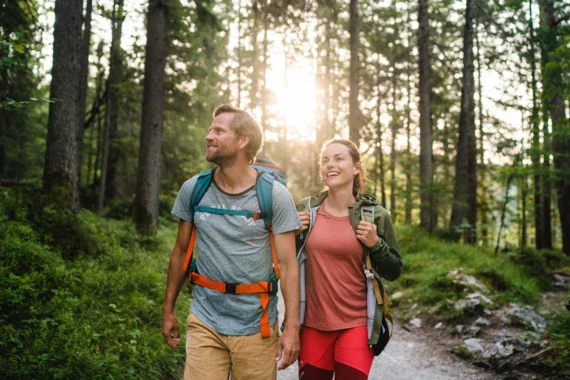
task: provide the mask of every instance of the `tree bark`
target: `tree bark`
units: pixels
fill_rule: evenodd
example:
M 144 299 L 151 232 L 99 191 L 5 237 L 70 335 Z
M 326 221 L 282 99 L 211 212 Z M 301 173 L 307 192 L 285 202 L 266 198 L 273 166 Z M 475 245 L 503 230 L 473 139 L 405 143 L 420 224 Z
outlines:
M 396 172 L 395 174 L 396 166 L 396 150 L 395 143 L 399 127 L 399 122 L 396 109 L 397 92 L 396 85 L 396 64 L 394 60 L 391 61 L 392 71 L 392 105 L 391 136 L 390 166 L 390 211 L 392 220 L 396 220 Z
M 79 207 L 78 191 L 75 185 L 77 181 L 76 159 L 77 131 L 77 102 L 79 95 L 79 76 L 81 68 L 80 56 L 82 19 L 82 0 L 55 0 L 55 18 L 53 52 L 52 80 L 50 90 L 50 99 L 58 99 L 49 105 L 48 133 L 46 147 L 43 181 L 46 192 L 53 196 L 53 201 L 60 206 L 76 211 Z
M 119 135 L 118 130 L 119 102 L 119 89 L 118 87 L 122 80 L 123 53 L 121 48 L 122 30 L 122 26 L 124 18 L 124 0 L 115 0 L 112 24 L 113 24 L 112 37 L 110 56 L 110 64 L 108 81 L 107 85 L 109 101 L 108 103 L 108 110 L 109 116 L 107 120 L 109 124 L 107 128 L 109 129 L 109 155 L 106 179 L 105 199 L 109 201 L 115 198 L 118 192 L 118 185 L 116 180 L 117 174 L 117 166 L 120 160 L 121 153 L 118 144 Z
M 147 35 L 142 120 L 137 181 L 137 189 L 134 206 L 134 218 L 140 232 L 146 235 L 155 235 L 157 227 L 160 171 L 160 158 L 163 122 L 163 109 L 165 77 L 166 45 L 166 19 L 167 9 L 166 0 L 150 0 L 147 20 Z
M 350 38 L 350 68 L 349 91 L 349 134 L 350 138 L 356 145 L 358 148 L 360 139 L 360 113 L 358 100 L 359 86 L 359 25 L 358 0 L 350 0 L 349 12 L 350 12 L 349 30 Z
M 433 180 L 432 158 L 433 154 L 432 150 L 431 103 L 430 105 L 431 88 L 429 80 L 430 74 L 429 31 L 429 18 L 427 0 L 419 0 L 418 15 L 419 26 L 418 33 L 419 73 L 419 97 L 420 125 L 420 223 L 422 227 L 430 231 L 434 228 L 434 217 L 432 193 L 431 189 Z
M 382 207 L 386 208 L 385 174 L 384 167 L 384 157 L 382 149 L 382 144 L 383 140 L 382 138 L 383 134 L 381 122 L 381 102 L 382 96 L 380 84 L 381 80 L 380 73 L 380 63 L 378 60 L 376 64 L 377 70 L 377 95 L 376 118 L 376 125 L 377 147 L 377 162 L 379 174 L 379 178 L 376 179 L 380 181 L 381 193 L 381 203 Z
M 499 229 L 497 237 L 497 240 L 494 252 L 497 256 L 500 245 L 500 242 L 502 234 L 502 231 L 504 227 L 504 222 L 506 214 L 507 207 L 509 200 L 509 191 L 512 180 L 514 176 L 510 173 L 507 178 L 507 182 L 506 186 L 504 203 L 501 211 L 501 215 Z
M 554 159 L 555 174 L 553 176 L 556 189 L 562 236 L 562 251 L 570 256 L 570 155 L 570 138 L 568 132 L 568 121 L 566 117 L 562 71 L 561 65 L 550 56 L 557 49 L 560 43 L 558 39 L 558 24 L 554 11 L 554 2 L 550 0 L 540 0 L 542 18 L 545 29 L 543 40 L 546 64 L 543 68 L 544 90 L 546 97 L 548 109 L 552 123 L 552 147 Z
M 452 231 L 466 223 L 470 226 L 463 229 L 464 242 L 474 244 L 476 240 L 476 219 L 477 203 L 476 194 L 477 188 L 476 165 L 475 120 L 474 99 L 474 74 L 473 51 L 473 0 L 467 0 L 463 41 L 463 72 L 461 106 L 459 125 L 459 134 L 457 150 L 454 196 L 451 219 L 451 227 Z
M 78 108 L 77 125 L 77 130 L 76 134 L 77 140 L 76 158 L 77 172 L 77 192 L 79 193 L 81 182 L 82 159 L 83 151 L 84 127 L 88 81 L 90 44 L 92 11 L 92 0 L 86 0 L 86 6 L 82 42 L 81 41 L 80 64 L 79 87 L 78 92 L 79 92 L 77 108 Z
M 534 219 L 535 227 L 535 242 L 536 248 L 541 249 L 545 246 L 543 241 L 544 233 L 542 211 L 542 201 L 541 186 L 542 180 L 540 158 L 540 119 L 538 105 L 538 92 L 536 74 L 536 57 L 533 12 L 533 1 L 529 0 L 529 6 L 530 52 L 531 77 L 532 95 L 532 114 L 531 118 L 532 132 L 532 138 L 531 159 L 533 170 Z

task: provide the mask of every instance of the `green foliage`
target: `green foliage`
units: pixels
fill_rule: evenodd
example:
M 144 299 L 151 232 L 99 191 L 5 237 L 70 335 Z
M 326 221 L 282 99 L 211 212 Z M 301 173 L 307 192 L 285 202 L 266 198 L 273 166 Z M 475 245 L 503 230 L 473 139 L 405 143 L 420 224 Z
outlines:
M 556 355 L 550 359 L 550 361 L 564 369 L 567 374 L 570 373 L 570 312 L 562 311 L 563 314 L 558 314 L 555 319 L 557 321 L 548 329 L 548 336 L 552 341 L 553 346 L 556 351 Z
M 159 230 L 158 238 L 150 239 L 138 236 L 131 222 L 101 219 L 89 212 L 83 212 L 75 216 L 52 210 L 42 210 L 42 219 L 48 227 L 40 231 L 36 228 L 38 220 L 30 222 L 27 217 L 35 214 L 24 209 L 34 202 L 3 193 L 3 205 L 9 205 L 1 211 L 3 227 L 0 232 L 0 374 L 4 378 L 179 378 L 185 350 L 172 351 L 164 342 L 160 331 L 161 303 L 163 295 L 168 254 L 165 236 L 169 231 Z M 60 238 L 53 235 L 58 228 L 76 236 L 68 236 L 82 252 L 71 256 L 75 259 L 69 260 L 51 244 Z M 182 293 L 177 314 L 184 315 L 183 309 L 188 307 L 188 296 Z M 174 237 L 168 234 L 168 240 L 173 241 Z
M 463 288 L 447 278 L 447 274 L 454 268 L 464 268 L 464 273 L 473 275 L 489 288 L 492 300 L 497 303 L 518 301 L 527 304 L 537 301 L 543 289 L 540 285 L 543 281 L 539 278 L 531 276 L 520 264 L 513 263 L 508 256 L 495 256 L 487 249 L 456 243 L 429 236 L 427 232 L 412 226 L 401 226 L 398 230 L 399 243 L 404 259 L 404 272 L 399 280 L 389 284 L 391 294 L 397 291 L 403 291 L 406 296 L 394 302 L 406 307 L 398 307 L 398 315 L 406 319 L 419 309 L 411 310 L 408 306 L 417 303 L 420 310 L 428 310 L 439 304 L 438 315 L 445 318 L 463 318 L 463 312 L 454 309 L 452 303 L 464 295 Z

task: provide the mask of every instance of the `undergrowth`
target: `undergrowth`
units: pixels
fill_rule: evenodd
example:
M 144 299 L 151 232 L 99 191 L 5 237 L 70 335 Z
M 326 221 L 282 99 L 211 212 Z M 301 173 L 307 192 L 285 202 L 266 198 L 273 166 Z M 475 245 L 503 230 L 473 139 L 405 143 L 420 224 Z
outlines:
M 168 224 L 169 229 L 161 228 L 157 237 L 148 239 L 139 236 L 131 222 L 103 219 L 87 211 L 74 214 L 46 207 L 42 196 L 30 197 L 31 189 L 22 191 L 18 189 L 2 193 L 0 201 L 0 258 L 0 378 L 122 378 L 180 378 L 184 354 L 184 345 L 178 350 L 171 350 L 164 342 L 160 330 L 161 304 L 164 294 L 168 258 L 175 231 L 174 225 Z M 179 316 L 186 315 L 190 297 L 183 292 L 177 306 Z
M 404 307 L 398 307 L 398 315 L 406 321 L 419 310 L 427 311 L 438 305 L 437 316 L 446 319 L 460 319 L 464 317 L 464 311 L 458 311 L 453 307 L 453 303 L 466 295 L 462 286 L 454 284 L 447 276 L 452 269 L 464 268 L 463 272 L 474 276 L 489 289 L 489 295 L 494 302 L 490 307 L 509 302 L 519 302 L 525 304 L 534 304 L 545 290 L 549 281 L 544 267 L 537 269 L 536 260 L 530 260 L 532 268 L 505 254 L 494 255 L 490 250 L 480 247 L 475 247 L 433 237 L 415 226 L 401 226 L 398 230 L 398 238 L 404 261 L 404 268 L 401 278 L 389 285 L 391 295 L 400 290 L 404 295 L 393 303 L 400 303 Z M 414 304 L 418 305 L 412 310 L 409 306 Z

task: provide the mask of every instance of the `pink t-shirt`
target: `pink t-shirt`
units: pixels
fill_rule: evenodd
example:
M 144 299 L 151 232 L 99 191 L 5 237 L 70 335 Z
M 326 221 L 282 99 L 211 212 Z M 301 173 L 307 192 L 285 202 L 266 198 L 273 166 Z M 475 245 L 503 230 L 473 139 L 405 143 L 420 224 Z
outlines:
M 306 284 L 307 306 L 305 321 L 305 326 L 324 331 L 329 331 L 345 329 L 366 325 L 366 279 L 362 269 L 363 255 L 363 249 L 357 238 L 351 225 L 349 217 L 338 217 L 328 214 L 323 203 L 317 214 L 317 218 L 305 247 L 307 255 L 306 266 Z

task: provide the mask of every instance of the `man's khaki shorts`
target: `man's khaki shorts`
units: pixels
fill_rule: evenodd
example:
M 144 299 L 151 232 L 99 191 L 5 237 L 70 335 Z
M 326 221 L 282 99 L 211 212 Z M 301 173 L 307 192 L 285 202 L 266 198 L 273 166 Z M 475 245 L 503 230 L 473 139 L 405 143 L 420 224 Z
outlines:
M 231 380 L 271 380 L 277 378 L 277 363 L 275 359 L 277 352 L 277 345 L 279 336 L 277 322 L 271 329 L 271 336 L 267 338 L 262 338 L 260 333 L 243 336 L 224 335 L 220 334 L 199 320 L 194 314 L 190 313 L 187 319 L 186 361 L 184 376 L 184 380 L 227 380 L 231 374 Z

